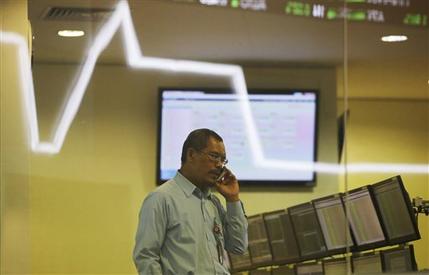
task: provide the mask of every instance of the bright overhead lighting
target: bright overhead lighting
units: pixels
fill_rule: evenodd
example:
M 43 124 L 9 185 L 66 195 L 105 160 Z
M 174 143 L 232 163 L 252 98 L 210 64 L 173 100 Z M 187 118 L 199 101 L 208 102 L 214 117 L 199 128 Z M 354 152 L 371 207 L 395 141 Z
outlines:
M 62 37 L 79 37 L 84 35 L 85 34 L 84 31 L 80 30 L 60 30 L 59 32 L 58 30 L 58 35 Z
M 400 42 L 405 41 L 409 38 L 407 36 L 403 35 L 386 35 L 388 36 L 384 36 L 380 39 L 384 42 Z

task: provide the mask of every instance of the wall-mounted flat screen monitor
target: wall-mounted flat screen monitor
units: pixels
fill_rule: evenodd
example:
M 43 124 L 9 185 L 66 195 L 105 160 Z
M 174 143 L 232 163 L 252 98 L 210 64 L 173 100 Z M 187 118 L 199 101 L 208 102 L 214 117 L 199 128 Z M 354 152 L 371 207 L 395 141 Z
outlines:
M 299 252 L 294 233 L 290 219 L 288 214 L 285 210 L 281 210 L 264 214 L 264 219 L 272 251 L 273 263 L 278 264 L 291 263 L 299 261 Z
M 383 267 L 384 273 L 402 273 L 416 271 L 417 269 L 417 265 L 414 254 L 414 250 L 412 245 L 405 245 L 407 246 L 386 250 L 381 251 Z
M 288 210 L 296 238 L 300 254 L 301 259 L 313 259 L 323 257 L 327 253 L 326 247 L 323 236 L 317 217 L 315 210 L 311 202 L 310 202 L 288 208 Z
M 363 250 L 381 246 L 386 244 L 386 240 L 384 230 L 378 216 L 377 211 L 374 205 L 373 199 L 368 186 L 365 186 L 360 188 L 354 189 L 344 194 L 342 198 L 346 209 L 348 213 L 347 217 L 358 249 Z
M 304 263 L 296 264 L 295 267 L 295 271 L 296 275 L 323 275 L 323 266 L 321 262 L 313 262 L 311 263 Z
M 352 267 L 353 273 L 358 274 L 373 274 L 382 273 L 382 265 L 381 256 L 379 252 L 375 252 L 375 253 L 364 254 L 362 255 L 352 256 Z
M 181 164 L 182 146 L 187 136 L 192 130 L 200 128 L 208 128 L 214 130 L 223 138 L 230 167 L 242 185 L 256 184 L 281 186 L 288 185 L 313 186 L 315 182 L 315 174 L 312 168 L 316 158 L 316 147 L 317 133 L 316 129 L 317 113 L 317 92 L 302 90 L 250 90 L 248 96 L 248 108 L 244 107 L 243 102 L 237 94 L 230 91 L 202 89 L 160 89 L 159 111 L 158 163 L 157 175 L 159 184 L 173 177 Z M 300 164 L 299 168 L 286 168 L 287 163 Z
M 341 196 L 341 194 L 336 194 L 331 196 L 313 200 L 313 204 L 321 227 L 327 249 L 330 254 L 337 254 L 346 252 L 347 248 L 352 249 L 354 245 L 348 222 L 346 216 Z
M 230 266 L 232 271 L 237 272 L 251 269 L 252 265 L 249 250 L 248 252 L 248 248 L 243 254 L 238 254 L 228 253 L 229 257 Z
M 347 264 L 347 260 L 344 258 L 339 258 L 335 259 L 323 260 L 323 263 L 324 275 L 343 275 L 350 274 L 352 273 L 347 271 L 349 271 L 349 265 Z
M 402 180 L 400 176 L 396 176 L 372 185 L 372 189 L 373 195 L 384 225 L 389 242 L 389 244 L 399 244 L 414 240 L 420 239 L 420 236 L 409 196 L 404 187 Z
M 254 267 L 261 266 L 271 263 L 272 259 L 272 256 L 269 242 L 264 222 L 263 215 L 256 215 L 254 216 L 248 217 L 248 246 L 250 253 L 252 263 Z

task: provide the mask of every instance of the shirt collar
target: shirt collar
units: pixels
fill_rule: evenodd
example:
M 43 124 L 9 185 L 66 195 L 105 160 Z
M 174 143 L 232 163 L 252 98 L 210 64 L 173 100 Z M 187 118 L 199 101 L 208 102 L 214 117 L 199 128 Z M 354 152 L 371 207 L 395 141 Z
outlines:
M 177 184 L 182 190 L 188 198 L 191 194 L 195 194 L 197 197 L 201 198 L 202 195 L 206 198 L 211 198 L 211 189 L 209 189 L 205 192 L 202 191 L 191 182 L 184 176 L 183 176 L 178 170 L 174 179 Z

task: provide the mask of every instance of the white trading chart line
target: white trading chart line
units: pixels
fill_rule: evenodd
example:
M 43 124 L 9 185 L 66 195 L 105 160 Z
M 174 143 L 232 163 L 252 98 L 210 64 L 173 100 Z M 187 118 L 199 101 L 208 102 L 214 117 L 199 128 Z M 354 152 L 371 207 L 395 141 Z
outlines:
M 45 141 L 40 141 L 33 80 L 29 60 L 27 43 L 23 37 L 15 33 L 0 31 L 0 43 L 15 44 L 18 49 L 18 59 L 27 126 L 29 130 L 30 147 L 34 153 L 55 154 L 59 153 L 63 145 L 65 138 L 78 111 L 100 54 L 108 46 L 116 32 L 122 27 L 123 39 L 125 48 L 126 62 L 132 68 L 186 73 L 225 77 L 230 79 L 232 88 L 240 100 L 240 108 L 244 118 L 247 134 L 251 148 L 254 164 L 259 167 L 339 174 L 347 172 L 354 173 L 367 172 L 406 173 L 429 174 L 429 164 L 415 164 L 363 163 L 349 164 L 345 166 L 330 163 L 310 162 L 298 162 L 269 159 L 265 158 L 249 105 L 247 89 L 243 71 L 241 67 L 237 65 L 202 62 L 151 57 L 143 56 L 135 31 L 127 1 L 121 0 L 117 5 L 115 10 L 96 35 L 93 43 L 89 48 L 86 59 L 78 75 L 76 83 L 72 86 L 65 106 L 55 127 L 51 140 Z

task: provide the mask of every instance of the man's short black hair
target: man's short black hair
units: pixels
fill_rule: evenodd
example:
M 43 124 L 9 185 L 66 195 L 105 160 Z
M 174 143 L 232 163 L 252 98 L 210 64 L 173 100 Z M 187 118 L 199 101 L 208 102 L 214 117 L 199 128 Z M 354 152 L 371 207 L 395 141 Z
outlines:
M 182 164 L 186 162 L 186 158 L 188 149 L 191 148 L 195 149 L 195 150 L 199 151 L 207 147 L 207 143 L 210 137 L 212 137 L 218 141 L 223 143 L 223 140 L 217 133 L 212 130 L 205 128 L 200 128 L 202 129 L 197 129 L 192 131 L 188 136 L 185 141 L 183 145 L 182 152 L 181 160 Z

